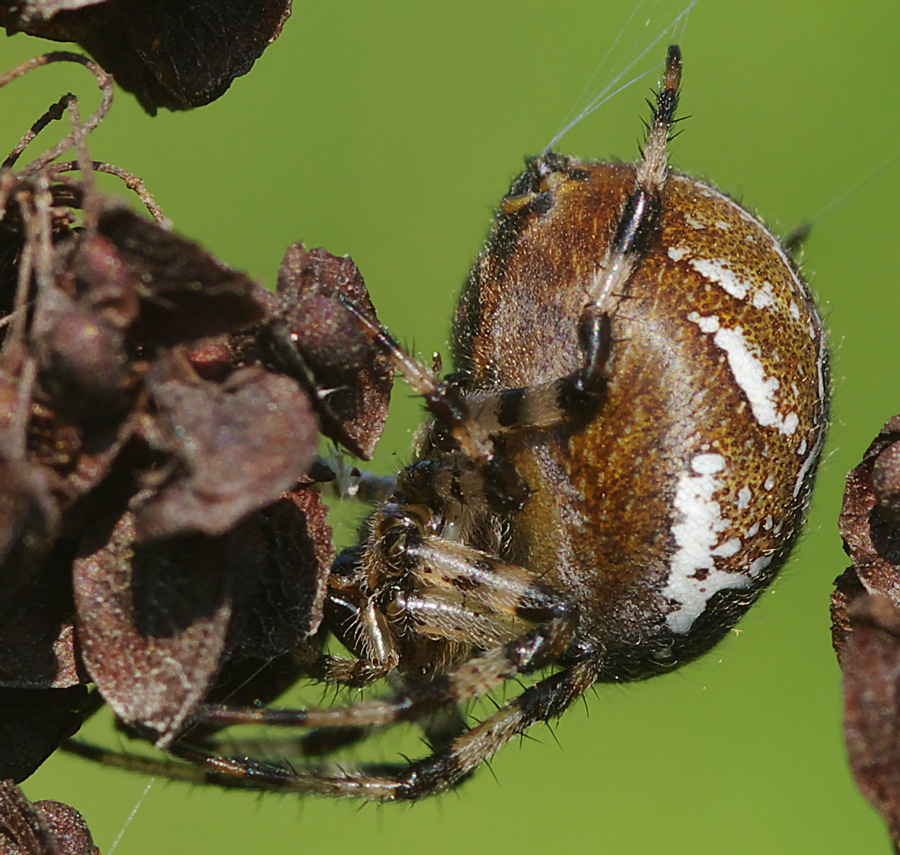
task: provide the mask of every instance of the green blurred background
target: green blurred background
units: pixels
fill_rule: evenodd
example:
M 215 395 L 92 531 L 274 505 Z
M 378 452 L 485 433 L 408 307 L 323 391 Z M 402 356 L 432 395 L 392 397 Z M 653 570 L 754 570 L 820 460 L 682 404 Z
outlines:
M 900 6 L 896 1 L 703 2 L 693 10 L 682 40 L 685 57 L 682 134 L 673 145 L 675 166 L 706 177 L 755 208 L 783 233 L 812 217 L 804 264 L 829 322 L 834 353 L 834 424 L 808 531 L 784 575 L 733 636 L 699 664 L 647 684 L 603 688 L 554 727 L 507 749 L 460 792 L 411 807 L 379 807 L 191 787 L 145 779 L 58 756 L 25 785 L 31 798 L 59 798 L 82 809 L 104 854 L 143 795 L 116 853 L 360 852 L 503 853 L 596 850 L 608 853 L 878 853 L 889 849 L 879 821 L 854 790 L 843 756 L 839 675 L 830 646 L 828 604 L 831 581 L 846 565 L 836 529 L 843 479 L 884 421 L 900 408 L 896 348 L 900 301 L 897 224 L 900 219 L 900 163 L 876 169 L 900 150 L 898 99 Z M 141 174 L 177 227 L 232 264 L 271 285 L 285 247 L 296 239 L 354 256 L 385 322 L 422 354 L 445 351 L 454 297 L 485 234 L 493 208 L 526 154 L 538 153 L 562 126 L 573 105 L 581 107 L 683 9 L 674 2 L 623 2 L 504 0 L 439 3 L 298 1 L 282 36 L 221 101 L 189 114 L 145 116 L 128 95 L 119 94 L 112 115 L 90 142 L 92 155 Z M 575 127 L 559 148 L 582 156 L 634 158 L 648 91 L 664 56 L 665 37 L 635 69 L 653 72 Z M 0 94 L 4 149 L 60 94 L 72 87 L 88 106 L 96 101 L 90 77 L 79 68 L 47 68 Z M 404 461 L 419 406 L 398 386 L 391 422 L 375 466 L 386 473 Z M 20 35 L 0 43 L 4 68 L 45 49 L 47 44 Z M 381 737 L 369 748 L 378 759 L 393 759 L 400 748 L 394 737 Z M 91 733 L 116 745 L 117 737 L 101 722 Z M 415 738 L 405 738 L 403 750 L 419 751 Z M 621 31 L 609 62 L 597 67 Z

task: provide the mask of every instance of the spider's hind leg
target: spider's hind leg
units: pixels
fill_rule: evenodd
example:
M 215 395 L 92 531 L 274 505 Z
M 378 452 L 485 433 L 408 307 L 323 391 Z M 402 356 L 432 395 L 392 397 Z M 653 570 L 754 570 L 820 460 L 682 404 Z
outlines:
M 65 749 L 79 756 L 108 765 L 182 781 L 211 784 L 222 787 L 355 798 L 370 801 L 414 801 L 452 789 L 464 781 L 478 765 L 488 760 L 506 743 L 536 723 L 557 718 L 592 685 L 597 675 L 596 662 L 586 660 L 550 676 L 530 687 L 483 721 L 439 747 L 427 758 L 404 765 L 367 764 L 354 768 L 330 766 L 295 768 L 284 764 L 260 762 L 246 758 L 216 756 L 192 745 L 177 742 L 171 747 L 172 754 L 186 762 L 160 761 L 100 748 L 83 743 L 68 743 Z

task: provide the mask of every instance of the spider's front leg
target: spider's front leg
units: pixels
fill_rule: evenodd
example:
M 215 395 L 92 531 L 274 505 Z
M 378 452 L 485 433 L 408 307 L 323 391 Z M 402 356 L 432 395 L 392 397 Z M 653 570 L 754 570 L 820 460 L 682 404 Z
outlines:
M 407 573 L 392 577 L 383 565 L 379 571 L 385 583 L 379 592 L 395 650 L 426 643 L 454 645 L 464 660 L 446 674 L 410 686 L 393 696 L 339 708 L 297 710 L 247 709 L 207 706 L 198 710 L 198 721 L 222 726 L 252 723 L 276 726 L 340 729 L 384 727 L 403 721 L 423 722 L 428 716 L 489 692 L 507 681 L 555 663 L 570 649 L 578 624 L 578 609 L 561 593 L 525 569 L 420 529 L 413 537 L 411 518 L 400 505 L 391 515 L 383 514 L 377 535 L 405 528 L 402 548 L 388 549 L 391 541 L 381 547 L 407 566 Z M 384 801 L 418 799 L 456 786 L 504 744 L 536 722 L 556 717 L 596 680 L 598 657 L 582 653 L 576 664 L 535 684 L 487 719 L 466 732 L 450 729 L 431 756 L 405 766 L 334 770 L 293 768 L 246 759 L 217 757 L 184 742 L 173 746 L 173 753 L 201 768 L 195 774 L 223 786 L 260 789 L 283 789 Z M 392 584 L 391 577 L 405 582 Z
M 397 667 L 402 677 L 421 678 L 409 665 L 423 645 L 439 657 L 448 650 L 463 664 L 455 665 L 445 658 L 447 673 L 399 692 L 395 697 L 369 701 L 343 708 L 296 710 L 240 709 L 218 706 L 202 706 L 197 713 L 202 722 L 226 725 L 254 722 L 306 727 L 381 726 L 401 721 L 416 721 L 442 707 L 480 696 L 518 675 L 532 673 L 558 660 L 571 644 L 578 625 L 579 611 L 566 595 L 531 572 L 489 554 L 430 532 L 423 507 L 388 504 L 378 512 L 369 543 L 359 554 L 359 560 L 336 579 L 333 573 L 329 600 L 346 606 L 347 619 L 337 634 L 358 657 L 362 667 L 385 672 Z

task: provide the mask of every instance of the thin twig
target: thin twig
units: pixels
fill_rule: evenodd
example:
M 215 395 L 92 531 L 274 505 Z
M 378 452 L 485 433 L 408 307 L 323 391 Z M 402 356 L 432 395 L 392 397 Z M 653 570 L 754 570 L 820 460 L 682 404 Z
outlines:
M 72 123 L 78 164 L 82 175 L 83 195 L 84 227 L 88 233 L 95 233 L 98 220 L 100 199 L 96 189 L 95 171 L 90 168 L 91 161 L 86 146 L 86 133 L 81 122 L 79 106 L 77 99 L 73 98 L 68 105 Z
M 70 100 L 74 98 L 73 93 L 67 93 L 51 106 L 45 112 L 22 137 L 18 143 L 0 166 L 0 168 L 11 169 L 26 148 L 33 140 L 50 122 L 61 119 Z
M 90 161 L 89 165 L 92 170 L 112 175 L 120 178 L 128 189 L 136 193 L 155 220 L 165 227 L 171 227 L 171 222 L 165 215 L 153 196 L 147 189 L 145 183 L 141 178 L 122 168 L 102 161 Z M 62 173 L 83 170 L 82 165 L 77 161 L 67 161 L 50 165 L 47 170 L 56 177 Z
M 54 51 L 33 58 L 21 64 L 7 73 L 0 75 L 0 88 L 21 77 L 37 68 L 58 62 L 72 62 L 83 65 L 94 75 L 102 94 L 101 103 L 97 109 L 84 123 L 80 129 L 75 129 L 62 140 L 42 154 L 21 171 L 20 175 L 24 177 L 29 176 L 39 171 L 55 159 L 63 152 L 77 144 L 77 139 L 79 132 L 85 136 L 93 131 L 108 113 L 113 99 L 113 78 L 96 63 L 82 55 L 66 51 Z

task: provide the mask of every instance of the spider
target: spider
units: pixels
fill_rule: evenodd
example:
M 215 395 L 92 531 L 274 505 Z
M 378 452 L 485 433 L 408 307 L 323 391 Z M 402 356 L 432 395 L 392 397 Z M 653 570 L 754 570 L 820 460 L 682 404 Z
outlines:
M 229 786 L 387 801 L 416 800 L 454 788 L 511 739 L 537 723 L 555 719 L 595 684 L 639 680 L 677 668 L 712 648 L 751 605 L 785 562 L 802 524 L 827 425 L 827 356 L 824 331 L 810 293 L 784 246 L 759 219 L 712 186 L 669 169 L 668 150 L 678 101 L 682 64 L 679 48 L 672 46 L 637 163 L 587 162 L 550 152 L 531 159 L 504 199 L 487 243 L 463 290 L 454 323 L 455 372 L 443 380 L 406 352 L 388 331 L 348 301 L 344 306 L 374 338 L 431 413 L 410 463 L 371 515 L 367 537 L 336 560 L 328 581 L 326 624 L 352 656 L 321 655 L 316 670 L 329 682 L 358 686 L 389 676 L 397 688 L 392 696 L 343 706 L 301 710 L 201 705 L 194 721 L 216 727 L 249 723 L 310 728 L 322 751 L 361 739 L 372 729 L 410 721 L 423 725 L 432 754 L 398 766 L 374 765 L 339 771 L 217 755 L 186 734 L 168 749 L 187 764 L 165 774 Z M 460 705 L 531 674 L 531 684 L 482 722 L 467 727 Z M 108 753 L 99 759 L 136 768 L 144 761 Z

